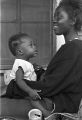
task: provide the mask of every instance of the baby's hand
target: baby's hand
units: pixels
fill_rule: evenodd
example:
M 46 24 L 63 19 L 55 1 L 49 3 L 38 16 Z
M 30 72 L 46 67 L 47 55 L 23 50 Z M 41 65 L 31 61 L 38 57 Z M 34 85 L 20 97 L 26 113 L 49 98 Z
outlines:
M 40 69 L 43 67 L 39 65 L 38 65 L 35 63 L 33 64 L 35 71 L 41 70 Z
M 40 100 L 41 98 L 38 93 L 34 90 L 32 90 L 29 94 L 30 97 L 34 100 Z

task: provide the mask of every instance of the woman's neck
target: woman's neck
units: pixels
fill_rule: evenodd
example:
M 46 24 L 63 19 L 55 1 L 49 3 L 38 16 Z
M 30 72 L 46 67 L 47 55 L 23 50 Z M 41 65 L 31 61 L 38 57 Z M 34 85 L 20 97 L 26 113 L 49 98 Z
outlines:
M 74 40 L 75 38 L 79 38 L 78 35 L 78 33 L 74 30 L 70 29 L 72 30 L 68 33 L 64 35 L 65 41 L 66 42 Z

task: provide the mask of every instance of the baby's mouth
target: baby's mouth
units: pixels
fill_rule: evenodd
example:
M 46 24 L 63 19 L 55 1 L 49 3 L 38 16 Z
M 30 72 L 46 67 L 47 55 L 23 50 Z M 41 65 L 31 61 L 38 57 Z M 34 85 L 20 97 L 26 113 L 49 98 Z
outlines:
M 38 51 L 36 49 L 35 54 L 38 54 Z

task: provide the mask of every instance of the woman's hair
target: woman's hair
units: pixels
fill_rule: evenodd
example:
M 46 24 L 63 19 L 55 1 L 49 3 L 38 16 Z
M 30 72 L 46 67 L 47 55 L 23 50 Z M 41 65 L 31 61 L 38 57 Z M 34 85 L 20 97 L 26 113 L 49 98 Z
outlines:
M 11 52 L 15 57 L 16 55 L 16 51 L 18 46 L 22 43 L 21 39 L 25 37 L 28 37 L 28 34 L 24 33 L 18 33 L 20 34 L 16 34 L 10 37 L 9 42 L 9 48 Z
M 82 23 L 82 0 L 61 0 L 61 1 L 57 9 L 61 7 L 62 8 L 63 6 L 64 9 L 68 14 L 71 19 L 75 19 L 75 29 L 76 31 L 80 31 Z

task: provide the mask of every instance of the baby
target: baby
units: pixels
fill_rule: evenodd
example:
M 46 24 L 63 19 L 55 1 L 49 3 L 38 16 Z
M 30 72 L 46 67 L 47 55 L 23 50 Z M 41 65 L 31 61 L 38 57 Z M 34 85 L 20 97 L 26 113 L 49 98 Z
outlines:
M 16 75 L 17 71 L 21 70 L 19 71 L 21 71 L 21 75 L 23 74 L 24 79 L 30 80 L 32 81 L 36 81 L 37 77 L 32 64 L 29 62 L 29 59 L 35 56 L 36 56 L 37 52 L 37 51 L 32 39 L 26 34 L 19 34 L 12 36 L 9 41 L 9 46 L 10 50 L 15 57 L 16 58 L 10 75 L 13 79 L 16 79 L 17 76 Z M 19 72 L 18 73 L 19 75 Z
M 34 70 L 34 69 L 33 65 L 29 62 L 29 59 L 35 56 L 36 56 L 37 52 L 36 48 L 33 42 L 33 39 L 28 35 L 24 33 L 20 33 L 22 34 L 17 34 L 13 36 L 9 39 L 9 48 L 11 52 L 15 57 L 16 58 L 14 62 L 13 67 L 11 71 L 10 75 L 12 78 L 12 79 L 7 88 L 7 89 L 6 93 L 8 97 L 12 97 L 10 96 L 14 97 L 14 93 L 17 97 L 20 96 L 22 97 L 24 95 L 23 92 L 24 91 L 26 97 L 28 93 L 28 95 L 32 98 L 35 99 L 35 97 L 41 98 L 40 97 L 37 92 L 38 91 L 34 90 L 27 85 L 24 80 L 35 81 L 37 80 L 37 76 Z M 16 86 L 16 90 L 15 88 Z

